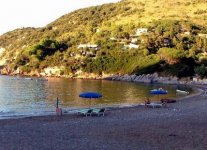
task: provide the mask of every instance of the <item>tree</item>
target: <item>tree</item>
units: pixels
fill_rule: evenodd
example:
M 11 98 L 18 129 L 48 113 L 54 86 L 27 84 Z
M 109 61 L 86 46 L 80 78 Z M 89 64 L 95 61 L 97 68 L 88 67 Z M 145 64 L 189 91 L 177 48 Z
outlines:
M 195 68 L 195 73 L 202 77 L 203 77 L 207 74 L 207 70 L 205 66 L 202 64 L 202 65 Z
M 160 59 L 164 59 L 167 63 L 172 64 L 178 63 L 181 58 L 185 57 L 185 54 L 183 50 L 180 50 L 172 48 L 160 48 L 158 52 L 156 53 L 162 58 Z

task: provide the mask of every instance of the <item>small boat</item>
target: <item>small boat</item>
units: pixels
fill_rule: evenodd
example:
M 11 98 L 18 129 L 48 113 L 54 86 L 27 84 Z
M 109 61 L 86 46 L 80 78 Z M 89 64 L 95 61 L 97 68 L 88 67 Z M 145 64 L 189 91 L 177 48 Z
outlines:
M 165 98 L 160 100 L 162 104 L 163 103 L 175 103 L 177 101 L 174 99 L 169 99 Z
M 189 92 L 188 91 L 176 90 L 176 93 L 179 94 L 189 94 Z
M 150 90 L 150 94 L 167 94 L 168 93 L 167 90 L 161 89 L 152 89 L 154 90 Z

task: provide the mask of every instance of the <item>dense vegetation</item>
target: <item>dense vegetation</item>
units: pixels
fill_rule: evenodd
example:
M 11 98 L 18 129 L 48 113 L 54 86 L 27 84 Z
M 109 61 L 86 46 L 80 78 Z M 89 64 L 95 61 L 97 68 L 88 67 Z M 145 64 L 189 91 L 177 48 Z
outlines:
M 197 74 L 203 77 L 207 75 L 207 71 L 206 67 L 207 63 L 207 28 L 204 23 L 207 23 L 207 7 L 205 0 L 193 0 L 179 1 L 149 0 L 144 3 L 140 0 L 124 0 L 118 3 L 110 4 L 78 10 L 63 16 L 57 20 L 42 28 L 23 28 L 12 31 L 0 36 L 0 47 L 6 49 L 1 56 L 1 60 L 6 60 L 3 66 L 9 72 L 14 72 L 18 70 L 22 73 L 29 73 L 33 71 L 42 72 L 45 68 L 52 67 L 60 67 L 62 75 L 74 75 L 80 71 L 99 74 L 106 73 L 119 73 L 121 74 L 130 73 L 140 74 L 158 72 L 167 75 L 174 75 L 179 77 L 190 76 Z M 148 29 L 147 33 L 135 36 L 136 31 L 139 27 Z M 77 48 L 81 44 L 92 44 L 98 47 L 87 47 Z M 139 47 L 133 48 L 129 48 L 125 45 L 130 45 L 130 42 Z

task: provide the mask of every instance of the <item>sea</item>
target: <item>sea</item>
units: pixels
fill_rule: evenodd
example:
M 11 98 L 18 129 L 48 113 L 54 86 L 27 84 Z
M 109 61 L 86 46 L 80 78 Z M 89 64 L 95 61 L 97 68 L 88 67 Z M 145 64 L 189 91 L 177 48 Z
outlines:
M 15 118 L 28 117 L 32 116 L 53 115 L 55 114 L 57 99 L 59 99 L 59 107 L 61 107 L 64 113 L 71 113 L 78 109 L 83 108 L 93 107 L 97 108 L 104 107 L 121 107 L 137 105 L 142 103 L 148 98 L 152 101 L 160 101 L 161 98 L 175 98 L 184 96 L 176 94 L 177 85 L 153 84 L 147 84 L 127 82 L 117 81 L 99 80 L 79 79 L 57 78 L 42 78 L 14 76 L 10 76 L 0 75 L 0 119 Z M 87 99 L 79 97 L 79 94 L 83 92 L 96 92 L 101 93 L 104 97 L 97 99 Z M 168 94 L 164 95 L 151 95 L 149 91 L 153 89 L 157 89 L 162 88 L 168 91 Z

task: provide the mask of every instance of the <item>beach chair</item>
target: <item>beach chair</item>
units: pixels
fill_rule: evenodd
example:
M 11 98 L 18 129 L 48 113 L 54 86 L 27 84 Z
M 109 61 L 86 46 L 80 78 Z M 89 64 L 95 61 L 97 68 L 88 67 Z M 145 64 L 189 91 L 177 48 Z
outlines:
M 103 117 L 106 109 L 104 108 L 97 109 L 99 108 L 97 108 L 92 110 L 92 114 L 99 115 L 97 116 L 103 115 Z
M 149 104 L 145 104 L 146 107 L 151 108 L 157 108 L 166 107 L 166 103 L 151 103 Z
M 201 95 L 206 98 L 207 96 L 207 89 L 203 90 L 203 91 Z
M 80 114 L 85 115 L 87 118 L 88 115 L 91 116 L 93 109 L 81 109 L 77 111 L 79 115 Z

